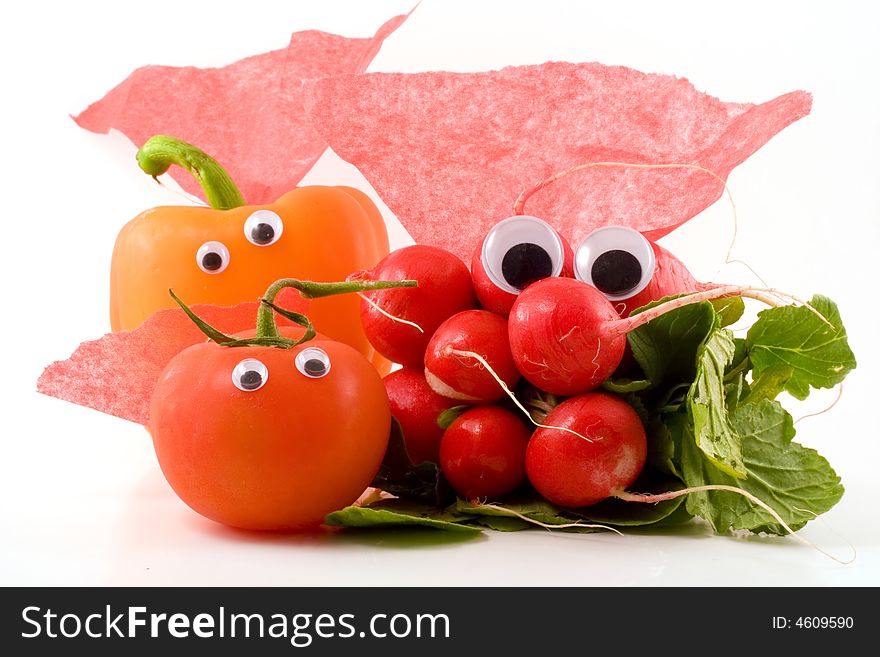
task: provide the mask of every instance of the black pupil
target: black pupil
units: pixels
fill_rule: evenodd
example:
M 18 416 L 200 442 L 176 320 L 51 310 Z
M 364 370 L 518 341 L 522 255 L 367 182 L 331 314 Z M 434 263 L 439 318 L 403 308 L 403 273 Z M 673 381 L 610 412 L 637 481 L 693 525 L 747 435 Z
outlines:
M 326 367 L 323 361 L 313 357 L 305 362 L 304 367 L 306 373 L 311 376 L 319 376 L 325 373 Z
M 221 255 L 215 252 L 209 252 L 204 255 L 202 259 L 202 264 L 204 269 L 210 271 L 219 270 L 223 263 Z
M 638 259 L 632 254 L 623 250 L 611 250 L 602 254 L 594 261 L 591 271 L 591 275 L 594 286 L 604 293 L 617 295 L 626 293 L 637 286 L 642 276 L 642 268 Z
M 257 370 L 248 370 L 241 375 L 240 382 L 241 387 L 246 390 L 254 390 L 260 387 L 262 383 L 262 376 Z
M 522 243 L 511 247 L 504 256 L 501 264 L 502 276 L 510 285 L 519 289 L 523 289 L 531 283 L 552 275 L 553 264 L 550 256 L 542 247 L 532 243 Z
M 273 239 L 275 235 L 275 230 L 270 224 L 264 223 L 259 223 L 252 229 L 251 234 L 253 241 L 258 244 L 264 245 L 270 243 Z

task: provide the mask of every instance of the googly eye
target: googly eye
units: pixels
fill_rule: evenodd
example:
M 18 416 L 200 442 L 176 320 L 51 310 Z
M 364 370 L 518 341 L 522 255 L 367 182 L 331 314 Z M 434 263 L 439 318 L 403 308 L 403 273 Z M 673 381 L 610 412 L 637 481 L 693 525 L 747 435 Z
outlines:
M 223 243 L 216 241 L 208 241 L 201 246 L 197 251 L 196 256 L 196 261 L 200 269 L 204 272 L 210 274 L 218 274 L 225 270 L 229 264 L 230 256 L 229 250 Z
M 484 240 L 481 255 L 482 264 L 490 280 L 499 288 L 513 294 L 518 294 L 528 285 L 538 280 L 561 274 L 564 262 L 564 249 L 562 240 L 556 231 L 544 221 L 536 217 L 524 215 L 509 217 L 495 225 Z
M 321 378 L 325 376 L 329 373 L 331 366 L 331 362 L 327 353 L 320 348 L 310 347 L 299 352 L 296 357 L 295 362 L 297 370 L 304 375 L 310 378 Z
M 626 227 L 616 226 L 608 226 L 594 231 L 586 237 L 578 248 L 575 258 L 575 274 L 578 279 L 594 286 L 610 300 L 620 300 L 629 298 L 642 291 L 651 281 L 655 267 L 655 254 L 650 242 L 639 232 Z
M 268 378 L 268 369 L 262 362 L 256 359 L 244 359 L 238 363 L 232 372 L 232 380 L 234 385 L 239 389 L 246 392 L 252 392 L 257 390 L 264 386 Z
M 244 227 L 244 233 L 249 242 L 257 246 L 268 246 L 274 244 L 281 237 L 283 230 L 283 223 L 279 215 L 269 210 L 257 210 L 250 215 L 245 222 Z

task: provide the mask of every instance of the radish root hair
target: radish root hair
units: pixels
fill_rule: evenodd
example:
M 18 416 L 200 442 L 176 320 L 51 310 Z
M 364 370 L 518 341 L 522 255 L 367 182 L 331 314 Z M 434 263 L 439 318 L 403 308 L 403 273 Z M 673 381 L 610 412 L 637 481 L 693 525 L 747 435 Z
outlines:
M 725 255 L 724 266 L 737 263 L 742 265 L 750 271 L 764 286 L 768 287 L 764 280 L 753 267 L 743 260 L 731 258 L 738 235 L 738 209 L 732 191 L 726 180 L 714 171 L 705 167 L 690 163 L 659 163 L 655 164 L 615 161 L 602 161 L 584 163 L 572 167 L 538 182 L 530 189 L 523 190 L 514 205 L 514 214 L 520 215 L 524 214 L 524 204 L 533 195 L 558 180 L 580 171 L 592 168 L 622 168 L 645 169 L 683 169 L 701 172 L 714 178 L 723 186 L 723 190 L 730 203 L 733 226 L 732 235 Z
M 793 422 L 794 425 L 807 418 L 820 416 L 830 411 L 838 404 L 842 397 L 843 393 L 843 383 L 837 384 L 838 392 L 831 404 L 822 410 L 800 416 L 798 419 Z
M 425 333 L 424 329 L 419 325 L 417 323 L 394 316 L 380 307 L 377 303 L 365 296 L 361 291 L 356 294 L 363 300 L 378 311 L 380 313 L 393 321 L 411 326 L 418 330 L 421 333 Z
M 558 180 L 580 171 L 592 168 L 628 168 L 648 170 L 667 169 L 683 169 L 701 172 L 712 177 L 721 183 L 730 203 L 733 222 L 733 231 L 728 249 L 725 258 L 725 264 L 743 261 L 731 260 L 731 254 L 738 235 L 738 215 L 737 206 L 732 192 L 726 180 L 713 170 L 693 163 L 643 163 L 616 161 L 602 161 L 598 162 L 589 162 L 576 165 L 536 183 L 532 188 L 524 190 L 517 199 L 514 205 L 514 214 L 520 215 L 524 214 L 524 204 L 533 195 Z M 745 266 L 751 269 L 747 264 L 743 262 Z M 761 278 L 752 270 L 759 279 Z
M 787 533 L 799 541 L 835 561 L 844 565 L 852 562 L 852 560 L 845 561 L 838 558 L 796 533 L 783 519 L 780 515 L 767 504 L 751 493 L 741 488 L 733 486 L 718 484 L 712 484 L 682 489 L 658 494 L 650 494 L 634 493 L 626 491 L 617 491 L 611 496 L 627 502 L 648 503 L 657 503 L 673 499 L 694 493 L 717 491 L 729 492 L 741 495 L 770 515 Z
M 787 299 L 791 302 L 806 307 L 826 324 L 833 329 L 831 322 L 809 303 L 791 294 L 772 288 L 763 288 L 734 285 L 726 285 L 699 292 L 682 296 L 652 307 L 640 313 L 611 322 L 620 333 L 626 333 L 670 311 L 695 303 L 731 296 L 739 296 L 758 300 L 772 307 L 780 307 L 788 304 L 775 299 L 771 295 Z
M 536 421 L 528 410 L 523 405 L 506 384 L 497 374 L 483 356 L 475 352 L 455 349 L 451 347 L 447 347 L 447 352 L 454 355 L 472 358 L 485 368 L 489 373 L 501 387 L 505 393 L 522 412 L 530 422 L 539 428 L 558 430 L 572 434 L 588 442 L 593 442 L 591 439 L 569 428 L 542 424 Z
M 589 524 L 581 521 L 559 524 L 552 524 L 544 523 L 513 510 L 496 504 L 488 503 L 481 503 L 474 505 L 478 508 L 490 508 L 499 510 L 510 516 L 518 518 L 535 525 L 550 530 L 572 528 L 592 528 L 608 530 L 617 534 L 623 537 L 623 533 L 615 528 L 600 524 Z
M 848 564 L 853 563 L 856 559 L 858 554 L 856 546 L 848 539 L 834 529 L 830 522 L 827 521 L 811 510 L 804 509 L 797 507 L 791 507 L 795 510 L 812 516 L 812 520 L 817 520 L 830 530 L 830 532 L 839 538 L 849 546 L 852 551 L 852 557 L 841 563 Z
M 384 316 L 395 322 L 411 326 L 423 334 L 425 333 L 424 329 L 416 323 L 393 315 L 382 308 L 378 304 L 368 297 L 362 292 L 355 293 L 364 301 Z M 359 270 L 346 277 L 346 281 L 357 281 L 367 279 L 369 272 L 365 270 Z

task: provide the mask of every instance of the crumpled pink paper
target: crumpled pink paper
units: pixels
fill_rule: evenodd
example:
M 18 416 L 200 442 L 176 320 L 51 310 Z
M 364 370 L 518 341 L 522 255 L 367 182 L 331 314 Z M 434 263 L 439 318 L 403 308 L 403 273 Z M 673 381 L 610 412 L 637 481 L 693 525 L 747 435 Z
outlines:
M 36 383 L 38 392 L 100 411 L 120 418 L 147 425 L 152 394 L 160 374 L 171 359 L 189 346 L 206 341 L 206 337 L 180 308 L 158 310 L 134 331 L 110 333 L 97 340 L 82 343 L 68 359 L 50 364 Z M 254 329 L 259 303 L 247 302 L 230 307 L 196 304 L 191 308 L 200 318 L 224 333 L 233 334 Z M 296 295 L 284 297 L 284 307 L 299 312 L 307 311 L 308 301 Z M 291 322 L 277 315 L 276 320 L 279 326 L 291 326 Z
M 302 85 L 304 81 L 332 75 L 363 72 L 378 52 L 383 42 L 407 17 L 398 16 L 388 21 L 370 38 L 349 38 L 314 30 L 294 33 L 287 48 L 249 57 L 220 68 L 173 67 L 152 65 L 137 69 L 125 80 L 73 119 L 81 126 L 93 132 L 106 133 L 112 128 L 121 131 L 139 147 L 152 135 L 165 134 L 180 138 L 201 148 L 218 160 L 237 184 L 249 204 L 270 203 L 294 187 L 325 150 L 327 142 L 311 127 L 302 104 Z M 174 167 L 168 173 L 187 191 L 205 199 L 200 186 L 187 171 Z
M 722 178 L 786 126 L 809 113 L 812 98 L 805 92 L 792 92 L 760 105 L 724 102 L 698 91 L 685 79 L 599 64 L 554 62 L 481 73 L 434 72 L 415 74 L 378 73 L 327 78 L 306 84 L 305 105 L 317 131 L 338 155 L 358 167 L 417 242 L 449 249 L 466 260 L 493 223 L 511 215 L 514 203 L 521 192 L 548 176 L 585 162 L 690 163 L 710 169 Z M 611 224 L 631 226 L 656 240 L 718 200 L 724 185 L 710 175 L 692 170 L 652 170 L 597 168 L 582 171 L 543 189 L 530 199 L 524 211 L 544 218 L 574 244 L 595 228 Z

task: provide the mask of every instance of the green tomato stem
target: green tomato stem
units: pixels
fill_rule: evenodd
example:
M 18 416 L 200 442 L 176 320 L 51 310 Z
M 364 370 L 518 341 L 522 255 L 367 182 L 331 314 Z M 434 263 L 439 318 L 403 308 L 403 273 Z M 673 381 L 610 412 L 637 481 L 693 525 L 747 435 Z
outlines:
M 163 135 L 152 136 L 141 148 L 136 155 L 140 168 L 155 179 L 166 172 L 170 166 L 175 164 L 189 171 L 201 186 L 211 207 L 216 209 L 225 210 L 245 205 L 245 200 L 236 185 L 219 163 L 202 150 L 177 138 Z
M 414 280 L 388 281 L 367 281 L 323 282 L 304 281 L 297 279 L 281 279 L 271 284 L 263 298 L 266 303 L 261 303 L 257 318 L 256 336 L 259 338 L 279 336 L 275 317 L 272 306 L 278 293 L 284 288 L 293 288 L 299 291 L 304 298 L 310 299 L 349 293 L 357 293 L 383 289 L 404 288 L 417 287 L 418 282 Z

